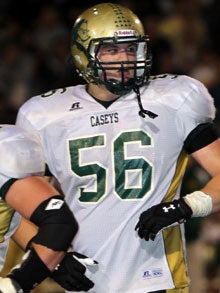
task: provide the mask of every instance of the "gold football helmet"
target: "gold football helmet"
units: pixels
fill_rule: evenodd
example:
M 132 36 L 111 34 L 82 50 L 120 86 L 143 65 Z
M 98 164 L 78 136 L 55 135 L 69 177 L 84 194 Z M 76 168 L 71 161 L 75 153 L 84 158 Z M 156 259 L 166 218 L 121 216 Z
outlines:
M 137 16 L 129 9 L 118 4 L 108 3 L 101 3 L 103 4 L 98 4 L 84 11 L 77 19 L 73 27 L 72 34 L 71 52 L 74 63 L 78 72 L 87 82 L 99 84 L 104 84 L 108 90 L 116 94 L 125 94 L 137 86 L 141 86 L 148 78 L 151 65 L 151 56 L 148 45 L 149 39 L 144 33 L 143 25 Z M 127 42 L 134 42 L 137 46 L 136 57 L 136 61 L 108 62 L 100 62 L 97 56 L 101 45 L 123 43 Z M 115 70 L 113 69 L 121 71 L 121 79 L 119 80 L 107 78 L 106 70 Z M 133 77 L 126 82 L 124 76 L 125 68 L 130 70 L 131 69 L 133 73 Z

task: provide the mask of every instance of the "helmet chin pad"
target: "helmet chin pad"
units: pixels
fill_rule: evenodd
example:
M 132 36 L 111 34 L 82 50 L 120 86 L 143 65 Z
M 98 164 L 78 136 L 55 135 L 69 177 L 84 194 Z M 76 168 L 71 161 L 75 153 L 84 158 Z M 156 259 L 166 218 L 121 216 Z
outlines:
M 103 84 L 104 84 L 107 89 L 114 94 L 119 95 L 124 95 L 131 91 L 135 85 L 135 80 L 136 79 L 132 78 L 125 82 L 122 82 L 118 80 L 114 79 L 109 79 L 104 82 L 100 82 Z

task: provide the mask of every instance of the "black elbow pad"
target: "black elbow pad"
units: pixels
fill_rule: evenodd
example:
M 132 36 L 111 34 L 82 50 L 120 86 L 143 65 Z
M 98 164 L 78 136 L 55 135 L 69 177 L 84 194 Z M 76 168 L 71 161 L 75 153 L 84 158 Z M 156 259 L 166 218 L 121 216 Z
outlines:
M 31 240 L 34 242 L 45 246 L 53 250 L 58 251 L 67 251 L 72 241 L 78 230 L 78 225 L 76 220 L 73 214 L 65 201 L 63 196 L 58 195 L 50 198 L 42 202 L 36 209 L 31 216 L 30 220 L 40 228 L 36 236 Z

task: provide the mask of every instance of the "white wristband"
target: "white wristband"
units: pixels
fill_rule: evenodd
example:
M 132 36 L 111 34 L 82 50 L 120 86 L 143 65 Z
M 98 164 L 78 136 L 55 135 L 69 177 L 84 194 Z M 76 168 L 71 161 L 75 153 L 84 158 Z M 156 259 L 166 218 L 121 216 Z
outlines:
M 206 216 L 210 214 L 212 210 L 212 198 L 208 195 L 201 191 L 196 191 L 183 197 L 186 201 L 187 204 L 189 205 L 193 212 L 192 217 L 202 217 Z

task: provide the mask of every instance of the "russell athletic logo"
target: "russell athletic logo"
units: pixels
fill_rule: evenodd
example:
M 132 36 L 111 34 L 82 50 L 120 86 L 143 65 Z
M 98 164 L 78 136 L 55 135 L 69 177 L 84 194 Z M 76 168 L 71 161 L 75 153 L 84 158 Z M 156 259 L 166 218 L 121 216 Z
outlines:
M 160 277 L 163 275 L 162 269 L 151 269 L 153 270 L 148 270 L 144 272 L 142 278 L 144 279 L 148 279 Z
M 70 109 L 70 111 L 79 110 L 77 109 L 82 109 L 81 105 L 80 107 L 80 102 L 77 102 L 73 103 Z

